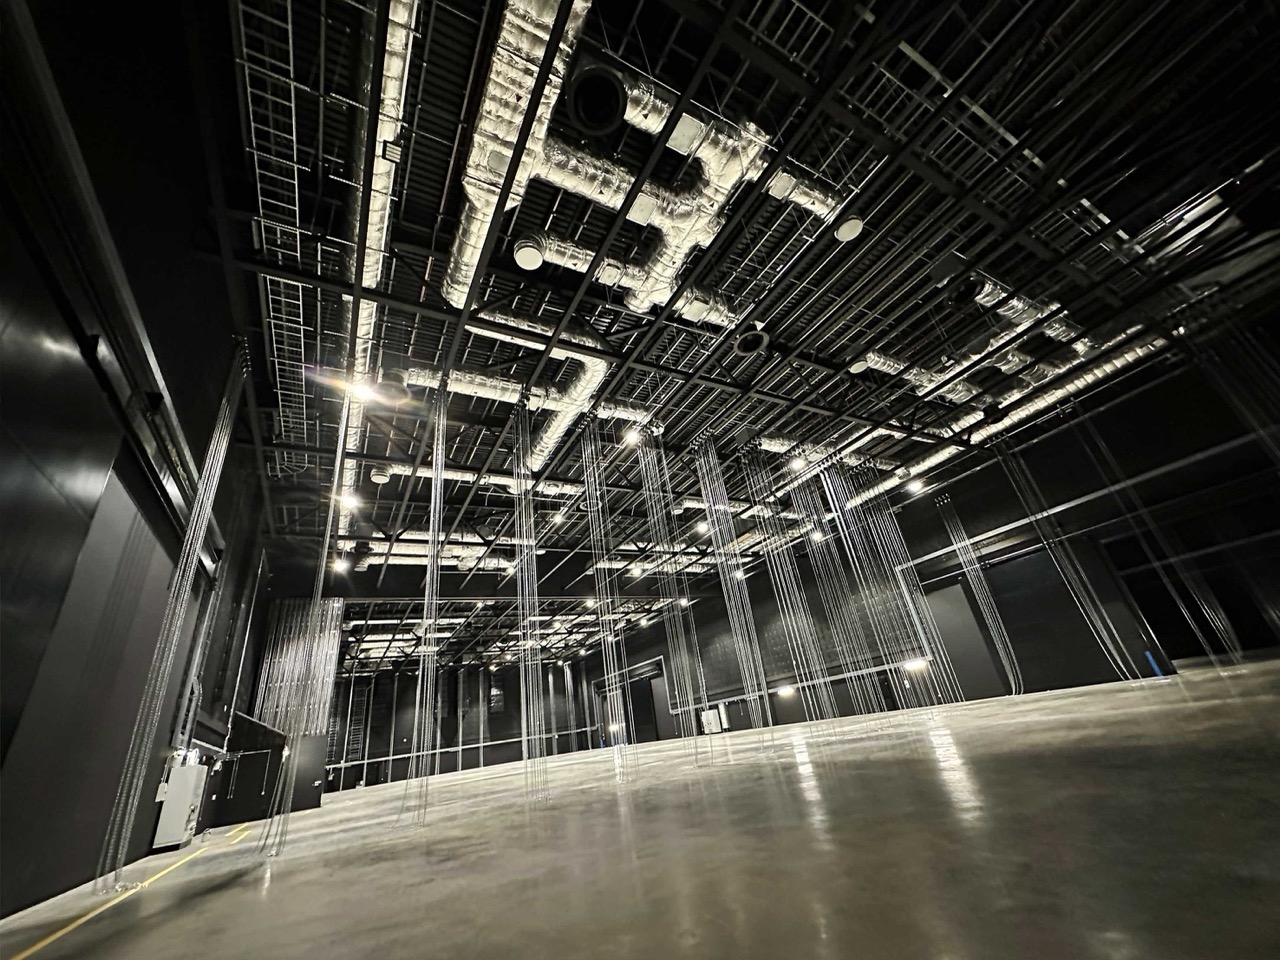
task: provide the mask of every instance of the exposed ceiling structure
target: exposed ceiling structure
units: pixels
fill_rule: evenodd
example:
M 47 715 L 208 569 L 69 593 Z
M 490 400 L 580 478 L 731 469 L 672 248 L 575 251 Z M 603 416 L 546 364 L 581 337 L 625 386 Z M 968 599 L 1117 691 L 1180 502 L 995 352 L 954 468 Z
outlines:
M 236 263 L 256 291 L 263 339 L 255 346 L 261 466 L 268 480 L 272 569 L 310 575 L 321 561 L 335 570 L 331 590 L 348 596 L 348 669 L 394 668 L 416 648 L 431 469 L 445 470 L 443 661 L 501 663 L 514 643 L 512 416 L 521 399 L 534 410 L 543 605 L 552 657 L 581 656 L 597 632 L 578 436 L 588 417 L 601 417 L 616 440 L 605 469 L 630 622 L 639 625 L 661 606 L 652 572 L 679 564 L 706 596 L 714 593 L 692 450 L 713 441 L 726 460 L 747 554 L 764 547 L 736 454 L 755 443 L 776 459 L 776 495 L 835 457 L 876 466 L 885 491 L 952 469 L 1065 401 L 1120 379 L 1211 326 L 1224 284 L 1255 297 L 1254 276 L 1233 257 L 1264 233 L 1275 172 L 1275 95 L 1245 102 L 1232 91 L 1275 88 L 1271 59 L 1237 55 L 1275 43 L 1251 5 L 1033 2 L 892 3 L 527 0 L 392 0 L 383 3 L 235 0 L 235 54 L 251 209 L 232 210 Z M 651 544 L 632 444 L 638 430 L 659 434 L 672 461 L 678 544 Z M 428 394 L 449 383 L 447 463 L 432 465 Z M 330 519 L 333 550 L 320 555 Z

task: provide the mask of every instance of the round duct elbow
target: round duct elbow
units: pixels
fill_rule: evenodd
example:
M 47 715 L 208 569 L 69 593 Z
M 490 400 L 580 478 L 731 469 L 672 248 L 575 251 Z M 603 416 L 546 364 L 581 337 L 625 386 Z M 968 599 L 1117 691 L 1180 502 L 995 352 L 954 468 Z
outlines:
M 589 136 L 602 136 L 611 133 L 621 125 L 627 101 L 627 95 L 621 79 L 615 71 L 601 65 L 594 64 L 579 69 L 570 80 L 567 91 L 569 112 L 576 126 Z
M 740 356 L 753 356 L 758 355 L 769 349 L 770 337 L 764 330 L 746 330 L 738 336 L 733 344 L 733 351 Z
M 369 473 L 369 477 L 372 482 L 379 485 L 389 482 L 391 474 L 388 468 L 384 466 L 374 466 Z

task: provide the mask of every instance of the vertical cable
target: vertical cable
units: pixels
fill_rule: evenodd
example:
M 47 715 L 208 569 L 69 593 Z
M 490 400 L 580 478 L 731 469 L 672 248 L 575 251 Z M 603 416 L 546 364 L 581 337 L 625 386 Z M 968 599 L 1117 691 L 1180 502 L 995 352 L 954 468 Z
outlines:
M 825 661 L 819 645 L 817 630 L 805 593 L 793 547 L 791 532 L 780 516 L 770 471 L 759 449 L 747 450 L 745 466 L 749 489 L 763 536 L 761 544 L 774 593 L 781 616 L 781 622 L 796 673 L 798 689 L 808 721 L 832 720 L 837 714 L 834 696 Z
M 761 658 L 759 641 L 745 581 L 747 574 L 735 528 L 731 504 L 725 484 L 721 465 L 713 445 L 707 441 L 696 450 L 697 467 L 715 552 L 716 564 L 725 598 L 736 655 L 743 681 L 744 696 L 753 728 L 772 726 L 765 674 Z
M 860 622 L 855 605 L 855 593 L 839 557 L 838 534 L 823 506 L 817 478 L 810 478 L 797 485 L 792 492 L 793 503 L 810 526 L 809 554 L 839 659 L 856 708 L 862 715 L 886 710 L 882 691 L 874 672 L 877 660 Z
M 100 880 L 112 871 L 117 887 L 128 856 L 129 844 L 155 744 L 165 693 L 170 679 L 207 530 L 247 372 L 247 357 L 242 343 L 236 348 L 191 508 L 160 629 L 129 744 L 97 870 Z
M 672 668 L 672 689 L 680 735 L 691 740 L 696 758 L 700 728 L 698 712 L 710 709 L 702 670 L 685 569 L 687 560 L 676 537 L 672 519 L 675 507 L 666 455 L 657 437 L 645 430 L 638 452 L 641 468 L 643 493 L 649 522 L 650 539 L 661 555 L 657 568 L 659 584 L 663 599 L 662 611 Z
M 533 500 L 533 472 L 530 465 L 531 449 L 531 416 L 527 400 L 521 399 L 515 411 L 515 436 L 514 475 L 516 487 L 516 566 L 520 643 L 520 688 L 522 736 L 526 798 L 533 802 L 546 802 L 550 796 L 546 763 L 545 718 L 537 566 L 537 533 Z
M 984 571 L 965 529 L 949 496 L 944 494 L 935 501 L 975 598 L 996 650 L 1010 687 L 1010 692 L 1015 695 L 1023 694 L 1024 686 L 1020 668 L 1002 617 L 999 612 Z
M 600 631 L 605 687 L 605 742 L 612 747 L 615 764 L 615 776 L 621 782 L 632 777 L 634 729 L 630 700 L 625 643 L 625 625 L 617 582 L 618 569 L 608 562 L 614 555 L 612 529 L 601 470 L 604 459 L 600 450 L 599 422 L 593 418 L 583 432 L 582 458 L 585 489 L 584 505 L 588 515 L 596 584 L 595 611 Z

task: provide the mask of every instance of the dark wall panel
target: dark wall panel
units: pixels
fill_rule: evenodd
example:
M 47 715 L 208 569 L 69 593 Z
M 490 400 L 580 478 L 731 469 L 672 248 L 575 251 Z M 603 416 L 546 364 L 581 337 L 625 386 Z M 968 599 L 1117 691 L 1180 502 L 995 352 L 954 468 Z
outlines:
M 173 564 L 114 474 L 109 480 L 74 571 L 65 600 L 37 672 L 23 720 L 14 737 L 0 779 L 5 801 L 0 811 L 5 867 L 0 882 L 3 912 L 7 914 L 92 879 L 164 610 Z M 154 799 L 168 749 L 171 711 L 163 717 L 132 838 L 130 858 L 148 852 L 158 811 Z M 185 655 L 185 644 L 179 650 L 179 663 Z
M 3 585 L 0 630 L 0 758 L 5 759 L 122 437 L 44 282 L 4 211 L 0 211 L 0 581 Z
M 990 567 L 988 574 L 991 589 L 1003 617 L 1022 671 L 1026 691 L 1030 692 L 1114 681 L 1118 676 L 1092 634 L 1049 556 L 1041 551 Z
M 954 583 L 933 590 L 926 595 L 929 605 L 966 700 L 982 699 L 1004 695 L 1010 691 L 992 655 L 989 642 L 978 623 L 963 583 Z
M 32 0 L 29 6 L 53 74 L 154 351 L 193 454 L 199 460 L 210 435 L 232 351 L 230 313 L 221 268 L 213 258 L 197 255 L 197 248 L 217 249 L 208 227 L 210 203 L 187 52 L 185 19 L 175 7 L 174 16 L 157 18 L 147 4 L 126 4 L 113 9 L 76 4 L 76 30 L 66 30 L 67 5 L 59 0 Z M 164 149 L 140 149 L 155 136 L 157 117 L 164 117 Z M 223 29 L 228 17 L 208 17 L 202 29 Z M 228 73 L 217 79 L 230 84 L 234 78 Z

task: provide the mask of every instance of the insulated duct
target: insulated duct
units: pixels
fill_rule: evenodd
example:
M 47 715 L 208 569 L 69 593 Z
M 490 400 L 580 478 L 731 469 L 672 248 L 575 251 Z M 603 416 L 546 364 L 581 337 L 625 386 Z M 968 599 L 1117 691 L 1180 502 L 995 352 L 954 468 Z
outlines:
M 488 473 L 481 477 L 477 471 L 464 468 L 444 467 L 443 472 L 444 479 L 448 481 L 469 482 L 504 488 L 507 492 L 514 495 L 520 489 L 520 481 L 512 475 Z M 575 497 L 582 493 L 583 487 L 581 483 L 549 481 L 544 480 L 537 485 L 536 493 L 548 499 L 567 498 Z M 387 470 L 392 475 L 427 478 L 433 475 L 433 464 L 423 464 L 415 471 L 411 466 L 396 464 L 378 468 Z
M 553 359 L 579 363 L 577 375 L 563 388 L 549 386 L 532 388 L 529 398 L 531 410 L 547 410 L 552 414 L 532 442 L 530 468 L 536 471 L 544 467 L 578 418 L 590 409 L 607 375 L 610 362 L 602 358 L 553 348 L 550 355 Z M 469 325 L 468 330 L 474 334 L 540 350 L 544 341 L 555 333 L 553 325 L 531 318 L 490 311 L 484 318 L 502 323 L 509 331 L 499 334 L 485 328 Z M 447 388 L 452 392 L 515 404 L 523 395 L 524 385 L 516 381 L 476 372 L 458 371 L 449 374 Z M 560 340 L 605 352 L 609 346 L 593 328 L 584 323 L 560 333 Z M 596 412 L 602 416 L 642 423 L 649 420 L 648 411 L 623 403 L 605 403 Z M 433 368 L 414 368 L 406 372 L 406 382 L 432 387 L 439 387 L 440 371 Z M 536 338 L 522 339 L 519 331 L 534 333 Z
M 1002 419 L 973 430 L 969 437 L 971 444 L 980 443 L 1032 418 L 1085 389 L 1095 385 L 1163 349 L 1170 342 L 1160 334 L 1148 333 L 1139 337 L 1119 353 L 1086 365 L 1079 361 L 1071 366 L 1083 366 L 1075 375 L 1021 406 L 1012 406 L 1032 389 L 1029 384 L 1003 394 L 999 405 L 1001 409 L 1009 408 Z M 962 448 L 944 445 L 925 457 L 911 463 L 895 475 L 862 491 L 854 499 L 858 502 L 891 491 L 909 478 L 922 476 L 952 459 L 961 452 Z M 983 413 L 974 411 L 964 414 L 951 422 L 947 428 L 952 435 L 958 434 L 984 419 Z M 1133 336 L 1140 328 L 1134 327 L 1108 340 L 1096 352 L 1103 352 Z
M 380 290 L 391 218 L 390 207 L 395 175 L 395 159 L 400 155 L 395 145 L 400 135 L 409 57 L 417 11 L 417 0 L 391 0 L 375 134 L 377 142 L 373 154 L 365 252 L 360 280 L 363 288 Z M 377 303 L 362 297 L 355 317 L 349 319 L 356 327 L 353 384 L 367 383 L 372 375 Z M 347 451 L 358 454 L 363 448 L 365 420 L 363 403 L 353 391 L 349 399 Z M 343 466 L 342 491 L 351 492 L 359 481 L 359 465 L 349 457 Z M 345 533 L 350 526 L 350 511 L 343 506 L 339 512 L 339 533 Z M 358 236 L 358 214 L 353 210 L 351 229 L 353 241 Z
M 648 260 L 638 265 L 608 260 L 593 279 L 627 289 L 627 307 L 640 312 L 668 303 L 678 284 L 680 274 L 694 250 L 710 244 L 723 225 L 722 210 L 738 185 L 757 179 L 767 167 L 768 137 L 752 123 L 735 124 L 697 107 L 682 115 L 666 146 L 698 160 L 702 174 L 695 186 L 682 192 L 657 183 L 645 183 L 627 215 L 632 222 L 656 228 L 662 236 Z M 463 180 L 466 201 L 441 291 L 449 302 L 461 306 L 474 276 L 485 232 L 495 216 L 499 184 L 512 158 L 525 107 L 522 94 L 533 86 L 558 5 L 553 0 L 510 0 L 505 10 L 493 61 L 486 81 Z M 533 177 L 617 211 L 636 179 L 633 171 L 548 135 L 547 123 L 562 90 L 565 68 L 577 42 L 589 1 L 575 0 L 530 136 L 520 159 L 506 209 L 519 205 L 529 180 Z M 625 97 L 624 121 L 652 135 L 662 132 L 677 97 L 651 79 L 618 72 Z M 830 220 L 842 206 L 842 197 L 795 166 L 777 173 L 766 187 L 771 195 Z M 529 270 L 549 261 L 574 270 L 586 270 L 595 253 L 562 240 L 539 236 L 523 238 L 516 251 L 518 263 Z M 690 291 L 677 303 L 677 311 L 687 319 L 725 326 L 735 318 L 723 300 L 710 292 Z M 859 218 L 849 217 L 836 228 L 837 240 L 851 240 L 862 227 Z M 598 74 L 609 68 L 590 63 L 582 69 Z
M 922 395 L 936 389 L 936 395 L 959 404 L 967 402 L 982 392 L 981 388 L 956 374 L 987 366 L 1018 376 L 1032 387 L 1050 380 L 1082 358 L 1096 351 L 1096 344 L 1087 337 L 1079 336 L 1083 329 L 1060 313 L 1062 307 L 1054 301 L 1043 305 L 1011 294 L 1008 288 L 987 277 L 973 277 L 962 286 L 956 300 L 993 308 L 997 319 L 995 327 L 983 333 L 964 347 L 959 356 L 935 370 L 914 366 L 881 351 L 870 350 L 849 368 L 851 373 L 858 374 L 871 370 L 902 378 L 916 388 L 915 393 Z M 1071 341 L 1076 357 L 1071 360 L 1031 362 L 1031 358 L 1013 346 L 1024 332 L 1037 323 L 1044 334 L 1057 341 Z M 946 379 L 952 381 L 939 388 Z

